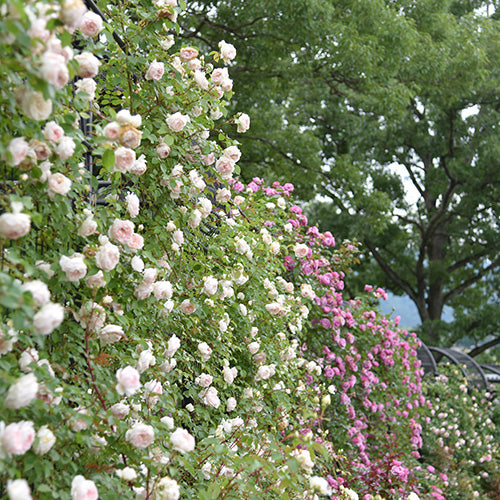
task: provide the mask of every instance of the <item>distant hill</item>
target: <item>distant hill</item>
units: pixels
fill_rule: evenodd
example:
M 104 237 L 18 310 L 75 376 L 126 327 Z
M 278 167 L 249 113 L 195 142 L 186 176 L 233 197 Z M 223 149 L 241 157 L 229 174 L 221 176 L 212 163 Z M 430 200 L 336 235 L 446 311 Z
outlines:
M 421 323 L 417 308 L 411 299 L 405 296 L 397 296 L 389 292 L 388 293 L 388 300 L 380 300 L 380 307 L 383 314 L 388 315 L 392 314 L 392 318 L 397 315 L 401 316 L 400 326 L 405 329 L 410 330 L 418 327 Z M 446 306 L 443 317 L 443 320 L 448 322 L 453 320 L 452 309 Z

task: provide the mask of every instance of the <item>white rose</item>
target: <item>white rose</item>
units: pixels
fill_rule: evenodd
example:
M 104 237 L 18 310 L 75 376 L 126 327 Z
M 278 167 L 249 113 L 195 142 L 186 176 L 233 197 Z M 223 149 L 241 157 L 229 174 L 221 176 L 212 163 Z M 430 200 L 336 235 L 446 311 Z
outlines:
M 34 400 L 38 391 L 39 385 L 36 376 L 32 373 L 21 376 L 15 383 L 10 386 L 5 397 L 4 404 L 5 407 L 11 409 L 17 409 L 26 406 Z
M 38 121 L 46 121 L 52 112 L 52 101 L 49 99 L 45 100 L 41 92 L 31 90 L 27 90 L 22 93 L 21 108 L 24 114 L 29 118 Z
M 35 332 L 39 334 L 48 335 L 61 324 L 64 318 L 64 308 L 59 304 L 50 302 L 43 306 L 41 310 L 36 313 L 33 321 Z
M 35 441 L 34 448 L 35 453 L 39 455 L 43 455 L 47 453 L 52 448 L 56 441 L 56 438 L 53 432 L 45 425 L 40 428 L 37 433 L 37 440 Z
M 7 493 L 9 500 L 32 500 L 31 491 L 27 481 L 24 479 L 9 480 L 7 482 Z
M 177 428 L 170 436 L 170 440 L 173 446 L 173 449 L 178 451 L 183 454 L 189 452 L 193 451 L 195 447 L 195 438 L 186 430 L 181 428 Z

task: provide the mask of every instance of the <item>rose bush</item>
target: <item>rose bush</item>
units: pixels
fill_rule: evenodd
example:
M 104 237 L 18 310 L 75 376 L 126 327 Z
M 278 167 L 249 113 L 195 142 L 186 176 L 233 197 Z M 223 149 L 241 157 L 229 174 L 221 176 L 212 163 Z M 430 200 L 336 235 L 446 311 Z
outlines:
M 182 9 L 177 0 L 97 2 L 105 18 L 89 11 L 81 0 L 14 2 L 0 9 L 2 108 L 0 151 L 2 174 L 0 229 L 0 496 L 11 499 L 169 498 L 316 498 L 316 494 L 345 498 L 381 493 L 389 497 L 432 494 L 432 480 L 417 473 L 422 423 L 428 404 L 422 393 L 420 368 L 415 356 L 416 339 L 373 310 L 366 298 L 346 303 L 342 296 L 343 276 L 356 260 L 356 247 L 348 243 L 336 246 L 333 235 L 312 228 L 291 197 L 292 184 L 265 186 L 260 178 L 245 186 L 237 180 L 241 154 L 237 142 L 223 133 L 222 126 L 244 134 L 251 125 L 247 113 L 228 114 L 227 107 L 233 88 L 226 63 L 236 57 L 236 48 L 223 40 L 210 58 L 176 40 L 176 20 Z

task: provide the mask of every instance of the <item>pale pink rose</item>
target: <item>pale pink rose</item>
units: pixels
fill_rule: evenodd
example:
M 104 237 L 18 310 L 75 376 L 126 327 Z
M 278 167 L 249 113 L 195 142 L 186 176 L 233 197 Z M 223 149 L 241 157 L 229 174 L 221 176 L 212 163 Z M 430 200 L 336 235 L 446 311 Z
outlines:
M 123 329 L 120 325 L 110 324 L 104 327 L 99 331 L 97 335 L 100 340 L 105 344 L 111 344 L 119 341 L 126 336 Z
M 230 159 L 236 163 L 237 162 L 238 162 L 241 157 L 241 152 L 237 146 L 229 146 L 223 150 L 223 156 L 230 158 Z
M 141 154 L 139 158 L 135 160 L 131 168 L 130 172 L 133 174 L 137 175 L 141 175 L 145 173 L 147 169 L 147 164 L 146 159 L 144 154 Z
M 54 173 L 49 176 L 48 181 L 48 193 L 50 198 L 53 199 L 56 193 L 57 194 L 64 196 L 70 191 L 72 183 L 71 180 L 64 175 L 60 173 Z
M 122 145 L 126 147 L 134 149 L 138 147 L 141 143 L 142 133 L 134 127 L 130 125 L 121 128 L 119 140 Z
M 249 129 L 250 125 L 250 118 L 247 114 L 243 113 L 235 120 L 235 124 L 237 124 L 237 132 L 239 133 L 243 133 L 247 131 Z
M 52 100 L 44 98 L 42 92 L 31 90 L 26 90 L 22 87 L 18 94 L 20 101 L 20 106 L 24 114 L 29 118 L 38 121 L 46 121 L 52 112 Z
M 158 281 L 153 284 L 153 294 L 157 300 L 168 300 L 172 297 L 173 293 L 172 284 L 168 281 Z
M 103 21 L 100 15 L 93 13 L 95 12 L 88 11 L 83 15 L 79 21 L 78 26 L 79 29 L 84 36 L 94 37 L 100 33 L 103 29 Z
M 163 159 L 168 157 L 170 153 L 171 149 L 169 146 L 163 143 L 161 143 L 157 146 L 156 150 L 159 157 Z
M 130 396 L 136 393 L 141 386 L 140 379 L 140 375 L 137 369 L 131 366 L 126 366 L 125 368 L 121 368 L 117 370 L 116 374 L 116 378 L 118 382 L 116 386 L 116 391 L 121 395 L 125 395 Z
M 179 111 L 167 117 L 167 124 L 170 129 L 174 132 L 178 132 L 182 130 L 190 120 L 190 117 L 187 115 L 182 115 Z
M 46 160 L 51 156 L 52 152 L 48 145 L 44 142 L 38 140 L 32 139 L 29 144 L 30 147 L 34 152 L 36 156 L 37 160 L 42 161 Z
M 185 299 L 181 304 L 180 307 L 181 311 L 186 314 L 193 314 L 196 309 L 196 304 L 192 303 L 189 299 Z
M 11 154 L 12 158 L 12 165 L 16 166 L 20 164 L 26 157 L 28 153 L 29 146 L 27 142 L 25 141 L 24 137 L 19 137 L 11 140 L 6 150 Z
M 184 235 L 182 231 L 180 230 L 177 230 L 173 231 L 172 235 L 174 242 L 178 245 L 182 245 L 184 242 Z
M 209 345 L 205 342 L 201 342 L 198 346 L 198 350 L 202 357 L 204 361 L 208 361 L 212 353 L 212 350 Z
M 309 249 L 310 248 L 306 245 L 297 243 L 293 248 L 294 253 L 297 258 L 303 258 L 307 256 Z
M 29 232 L 31 225 L 31 220 L 28 214 L 19 213 L 23 206 L 21 203 L 15 203 L 12 204 L 13 213 L 3 213 L 0 217 L 0 237 L 16 240 L 24 236 Z
M 150 80 L 159 81 L 162 77 L 164 73 L 164 63 L 162 62 L 157 62 L 155 59 L 150 65 L 145 75 L 146 80 Z
M 220 84 L 221 89 L 225 92 L 228 92 L 232 90 L 233 86 L 233 82 L 230 78 L 226 79 Z
M 76 81 L 75 85 L 77 92 L 84 92 L 88 94 L 86 100 L 91 101 L 95 100 L 95 95 L 97 84 L 95 80 L 91 78 L 84 78 Z
M 10 386 L 4 400 L 4 407 L 11 409 L 17 409 L 26 406 L 34 400 L 38 391 L 39 385 L 36 376 L 32 373 L 21 376 L 15 383 Z
M 144 270 L 145 265 L 142 259 L 138 256 L 134 256 L 131 261 L 131 264 L 134 271 L 141 272 Z
M 126 194 L 125 200 L 127 204 L 127 210 L 131 218 L 135 218 L 139 213 L 140 208 L 140 202 L 138 196 L 135 194 L 130 192 Z
M 204 165 L 208 166 L 213 164 L 215 161 L 215 157 L 214 153 L 210 153 L 206 155 L 202 157 L 202 158 Z
M 163 389 L 162 385 L 159 381 L 155 379 L 148 382 L 144 385 L 144 389 L 147 394 L 147 400 L 149 404 L 156 404 L 159 400 L 159 395 L 163 395 Z
M 115 268 L 119 261 L 120 256 L 120 252 L 118 247 L 110 242 L 107 242 L 101 246 L 95 255 L 96 266 L 104 271 L 109 271 Z
M 117 122 L 122 126 L 130 126 L 135 128 L 139 128 L 142 123 L 142 118 L 140 114 L 135 115 L 131 115 L 130 110 L 123 109 L 118 112 L 116 116 Z
M 233 397 L 229 397 L 226 402 L 226 408 L 228 412 L 231 411 L 232 411 L 236 408 L 237 404 L 237 402 L 235 398 Z
M 217 171 L 225 181 L 231 178 L 234 171 L 235 165 L 234 161 L 228 157 L 223 156 L 217 160 L 215 167 Z
M 203 218 L 207 217 L 212 211 L 213 207 L 212 203 L 211 202 L 208 198 L 204 197 L 200 197 L 198 200 L 197 206 L 201 213 Z
M 275 374 L 275 366 L 273 365 L 263 365 L 258 368 L 258 370 L 255 379 L 256 381 L 265 380 L 269 379 L 269 378 Z
M 202 68 L 202 64 L 200 60 L 201 59 L 195 58 L 186 62 L 185 64 L 187 68 L 192 70 L 195 71 L 200 71 Z
M 43 134 L 45 139 L 54 144 L 60 141 L 64 136 L 64 131 L 62 127 L 58 125 L 55 121 L 49 121 L 43 129 Z
M 100 61 L 92 53 L 88 52 L 83 52 L 75 56 L 75 60 L 77 61 L 78 65 L 78 76 L 81 78 L 91 78 L 96 77 L 99 71 Z
M 204 90 L 207 90 L 209 86 L 209 83 L 204 72 L 200 70 L 196 70 L 193 76 L 195 81 L 200 88 Z
M 217 85 L 220 84 L 225 80 L 229 78 L 229 76 L 227 68 L 218 68 L 214 69 L 211 75 L 211 82 Z
M 83 255 L 78 253 L 74 253 L 71 257 L 63 256 L 60 257 L 59 264 L 61 268 L 66 275 L 66 279 L 73 282 L 82 279 L 86 275 L 87 271 L 87 267 L 83 259 L 84 259 Z
M 49 335 L 56 328 L 60 326 L 64 318 L 64 308 L 59 304 L 50 302 L 43 306 L 35 315 L 33 321 L 35 333 L 45 335 Z
M 186 430 L 182 428 L 177 428 L 170 436 L 170 440 L 173 446 L 173 449 L 180 452 L 182 454 L 193 451 L 195 447 L 195 438 Z
M 166 51 L 168 50 L 175 44 L 175 40 L 173 35 L 167 35 L 164 39 L 160 41 L 160 45 L 162 49 Z
M 71 500 L 97 500 L 99 495 L 97 488 L 95 484 L 92 480 L 86 479 L 82 475 L 78 475 L 72 480 L 71 491 Z
M 46 27 L 46 20 L 42 18 L 39 18 L 32 20 L 31 25 L 27 32 L 29 37 L 32 39 L 39 39 L 44 42 L 47 42 L 50 36 L 50 31 Z
M 78 313 L 76 318 L 79 322 L 81 326 L 91 332 L 94 332 L 102 328 L 106 319 L 106 312 L 102 306 L 94 302 L 88 302 L 83 304 Z
M 192 47 L 184 47 L 180 49 L 180 58 L 184 61 L 188 61 L 194 59 L 198 56 L 199 53 L 197 49 Z
M 77 234 L 82 237 L 87 237 L 93 234 L 97 231 L 97 222 L 93 220 L 93 215 L 89 215 L 82 223 L 79 227 Z
M 125 147 L 118 147 L 115 151 L 115 156 L 114 171 L 127 172 L 131 170 L 134 163 L 136 159 L 136 152 L 132 149 Z
M 133 222 L 126 220 L 114 219 L 113 223 L 109 229 L 108 234 L 110 238 L 119 242 L 119 243 L 126 244 L 130 241 L 134 233 L 134 228 L 135 226 Z
M 168 476 L 160 479 L 155 488 L 155 499 L 170 500 L 178 500 L 180 497 L 180 488 L 176 480 L 172 479 Z
M 17 456 L 22 455 L 28 451 L 31 447 L 35 438 L 34 424 L 30 421 L 21 421 L 16 423 L 12 423 L 6 426 L 0 438 L 3 450 L 8 454 Z
M 144 283 L 151 284 L 156 280 L 158 272 L 156 268 L 148 268 L 144 270 L 143 277 L 143 281 Z
M 249 351 L 251 354 L 255 354 L 260 348 L 260 343 L 258 342 L 251 342 L 247 347 Z
M 77 27 L 83 15 L 87 12 L 87 8 L 82 0 L 64 0 L 61 7 L 60 16 L 61 21 L 70 28 L 70 31 Z
M 114 122 L 109 122 L 103 129 L 103 135 L 108 139 L 112 141 L 117 141 L 119 138 L 121 126 L 118 122 L 112 121 Z M 116 156 L 116 152 L 115 150 L 115 154 Z
M 32 500 L 31 491 L 27 481 L 24 479 L 18 479 L 12 480 L 8 479 L 7 482 L 7 493 L 9 500 Z
M 71 157 L 74 153 L 76 146 L 74 141 L 71 137 L 65 136 L 57 143 L 56 152 L 61 160 L 65 160 Z
M 202 213 L 197 209 L 195 209 L 192 213 L 188 221 L 189 226 L 193 228 L 195 228 L 199 226 L 202 220 Z
M 195 379 L 196 384 L 200 385 L 200 386 L 205 388 L 209 387 L 212 383 L 213 382 L 213 378 L 212 376 L 208 374 L 202 373 Z
M 174 334 L 169 338 L 167 349 L 164 353 L 165 357 L 169 358 L 175 355 L 175 354 L 180 347 L 181 343 L 179 338 Z
M 131 238 L 126 243 L 128 247 L 132 250 L 136 251 L 142 249 L 144 246 L 144 239 L 141 235 L 137 233 L 133 233 Z
M 220 51 L 221 58 L 227 63 L 228 61 L 233 60 L 236 56 L 236 51 L 235 47 L 231 44 L 227 43 L 223 40 L 218 43 Z
M 92 289 L 95 289 L 100 288 L 106 286 L 106 281 L 104 277 L 103 273 L 100 269 L 96 274 L 89 276 L 85 277 L 85 282 L 86 286 Z
M 141 423 L 136 423 L 132 428 L 127 431 L 125 435 L 125 439 L 137 448 L 145 448 L 149 446 L 154 440 L 154 428 L 150 425 L 145 424 Z
M 74 54 L 72 48 L 68 46 L 63 47 L 61 40 L 54 36 L 48 40 L 47 45 L 47 50 L 52 51 L 50 52 L 56 53 L 63 56 L 67 64 L 72 58 Z
M 226 383 L 231 384 L 232 384 L 237 375 L 237 368 L 235 367 L 230 368 L 229 366 L 225 366 L 223 369 L 223 377 Z
M 34 449 L 35 453 L 39 455 L 43 455 L 47 453 L 52 448 L 56 441 L 56 438 L 53 432 L 45 425 L 41 427 L 38 431 L 36 436 L 38 441 L 34 445 Z
M 230 190 L 226 188 L 221 188 L 223 189 L 218 189 L 216 193 L 216 201 L 219 203 L 227 203 L 231 198 L 231 192 Z
M 204 283 L 203 288 L 204 293 L 208 295 L 214 295 L 217 291 L 218 285 L 218 281 L 215 277 L 210 276 L 205 279 Z
M 220 400 L 218 396 L 218 390 L 213 387 L 208 387 L 208 388 L 201 392 L 200 395 L 202 401 L 205 405 L 217 408 L 220 406 Z
M 114 417 L 120 419 L 122 419 L 129 415 L 130 410 L 129 406 L 123 403 L 116 403 L 111 407 L 111 411 Z
M 36 305 L 40 306 L 44 305 L 50 301 L 50 292 L 46 284 L 39 280 L 32 280 L 34 281 L 27 282 L 22 285 L 23 290 L 30 292 Z
M 69 71 L 66 64 L 65 58 L 61 55 L 51 51 L 47 51 L 41 56 L 40 77 L 51 84 L 57 89 L 61 89 L 69 82 Z

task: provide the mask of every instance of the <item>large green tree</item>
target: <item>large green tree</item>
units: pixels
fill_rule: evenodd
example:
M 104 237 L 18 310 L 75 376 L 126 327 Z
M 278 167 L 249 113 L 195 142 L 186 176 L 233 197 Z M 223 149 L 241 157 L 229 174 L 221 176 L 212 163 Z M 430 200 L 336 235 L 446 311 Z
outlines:
M 243 175 L 293 181 L 303 199 L 312 199 L 318 194 L 326 197 L 328 210 L 322 205 L 323 229 L 334 228 L 336 235 L 360 240 L 377 266 L 374 278 L 397 294 L 407 294 L 417 306 L 429 342 L 447 342 L 464 334 L 493 333 L 498 319 L 491 292 L 497 286 L 500 263 L 498 221 L 500 202 L 500 25 L 492 2 L 437 0 L 296 0 L 241 2 L 233 0 L 191 2 L 183 22 L 189 30 L 188 36 L 215 48 L 220 38 L 234 44 L 239 51 L 238 64 L 230 69 L 238 94 L 233 106 L 250 111 L 253 129 L 241 141 L 246 164 Z M 455 308 L 456 324 L 445 328 L 441 321 L 445 304 Z

